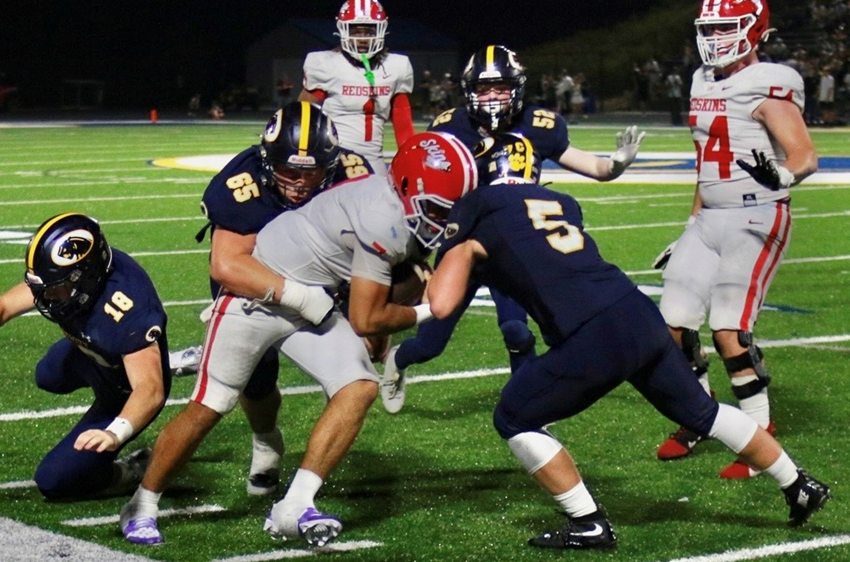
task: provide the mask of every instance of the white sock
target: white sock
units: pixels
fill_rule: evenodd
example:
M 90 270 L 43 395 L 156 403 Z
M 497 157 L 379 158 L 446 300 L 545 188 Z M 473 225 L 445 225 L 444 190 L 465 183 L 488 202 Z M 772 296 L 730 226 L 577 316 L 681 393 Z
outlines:
M 281 502 L 306 507 L 314 507 L 314 501 L 315 497 L 324 482 L 318 475 L 311 471 L 304 469 L 298 469 L 290 485 L 286 494 Z
M 253 434 L 252 453 L 252 458 L 250 474 L 264 474 L 275 471 L 279 471 L 280 458 L 284 452 L 284 442 L 280 429 L 276 428 L 269 432 Z
M 795 464 L 789 457 L 785 451 L 783 450 L 779 458 L 770 466 L 764 472 L 774 478 L 782 489 L 786 488 L 795 482 L 798 476 L 798 468 Z
M 746 413 L 756 421 L 763 429 L 767 428 L 770 422 L 770 410 L 767 387 L 753 396 L 745 399 L 739 400 L 740 409 Z M 747 376 L 731 378 L 731 383 L 733 387 L 739 387 L 759 379 L 756 375 L 749 375 Z
M 153 492 L 139 486 L 130 502 L 136 505 L 136 518 L 143 517 L 157 517 L 158 513 L 158 503 L 162 494 Z
M 573 518 L 580 517 L 591 514 L 599 508 L 582 481 L 580 481 L 576 486 L 564 493 L 553 497 L 555 501 L 562 507 L 569 517 Z

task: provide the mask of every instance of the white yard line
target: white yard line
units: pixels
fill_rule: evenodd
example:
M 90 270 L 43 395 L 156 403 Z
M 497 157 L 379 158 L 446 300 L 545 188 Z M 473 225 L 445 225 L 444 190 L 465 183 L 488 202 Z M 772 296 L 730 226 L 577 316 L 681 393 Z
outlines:
M 0 483 L 0 489 L 16 489 L 31 488 L 36 486 L 35 481 L 31 480 L 24 481 L 12 481 L 4 483 Z
M 110 549 L 98 544 L 48 531 L 5 518 L 0 518 L 0 559 L 4 562 L 24 562 L 58 560 L 65 560 L 75 562 L 154 562 L 151 558 Z
M 474 378 L 508 374 L 510 369 L 505 367 L 499 368 L 454 372 L 439 374 L 413 376 L 408 379 L 408 384 Z M 68 415 L 85 413 L 90 405 L 38 411 L 21 411 L 0 414 L 0 422 L 9 422 L 58 417 Z M 763 348 L 784 347 L 804 347 L 808 345 L 816 345 L 828 343 L 837 343 L 850 341 L 850 334 L 822 336 L 781 340 L 757 340 L 758 345 Z M 323 392 L 319 385 L 305 385 L 293 387 L 284 387 L 280 388 L 282 395 L 296 395 Z M 168 399 L 166 406 L 184 405 L 188 402 L 188 398 Z M 710 353 L 714 352 L 713 348 L 707 346 L 706 351 Z
M 330 553 L 347 552 L 383 546 L 383 543 L 371 541 L 349 541 L 347 542 L 334 542 L 323 547 L 319 547 L 307 549 L 281 549 L 270 552 L 215 559 L 210 562 L 262 562 L 306 557 L 320 555 Z
M 850 535 L 838 535 L 799 542 L 782 543 L 763 547 L 743 549 L 714 554 L 674 559 L 666 562 L 737 562 L 755 560 L 773 556 L 777 556 L 850 544 Z
M 207 504 L 198 506 L 176 509 L 167 509 L 159 511 L 158 519 L 180 515 L 189 515 L 209 513 L 215 513 L 227 511 L 224 507 L 214 504 L 208 505 Z M 119 515 L 114 515 L 110 516 L 82 518 L 61 521 L 61 524 L 72 527 L 83 527 L 98 526 L 117 523 L 119 522 Z

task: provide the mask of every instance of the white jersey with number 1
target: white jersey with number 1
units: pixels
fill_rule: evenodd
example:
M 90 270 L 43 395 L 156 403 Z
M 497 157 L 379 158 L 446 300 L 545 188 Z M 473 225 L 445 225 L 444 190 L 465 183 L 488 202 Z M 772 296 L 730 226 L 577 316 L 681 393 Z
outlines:
M 784 163 L 785 155 L 778 142 L 769 135 L 766 128 L 752 117 L 753 112 L 768 98 L 784 99 L 793 102 L 803 111 L 804 104 L 803 80 L 795 70 L 785 65 L 757 62 L 726 78 L 716 82 L 713 69 L 705 66 L 695 72 L 691 90 L 689 121 L 697 151 L 698 184 L 700 196 L 706 208 L 729 208 L 754 206 L 789 198 L 788 189 L 772 191 L 759 184 L 735 162 L 740 159 L 754 165 L 753 148 L 779 164 Z
M 339 49 L 309 53 L 305 60 L 303 86 L 308 91 L 323 90 L 327 95 L 323 103 L 323 111 L 335 122 L 341 145 L 366 157 L 371 163 L 383 161 L 383 133 L 385 124 L 390 116 L 392 97 L 398 94 L 411 94 L 413 89 L 413 69 L 407 56 L 388 52 L 372 71 L 374 76 L 374 87 L 369 84 L 364 67 L 353 64 Z

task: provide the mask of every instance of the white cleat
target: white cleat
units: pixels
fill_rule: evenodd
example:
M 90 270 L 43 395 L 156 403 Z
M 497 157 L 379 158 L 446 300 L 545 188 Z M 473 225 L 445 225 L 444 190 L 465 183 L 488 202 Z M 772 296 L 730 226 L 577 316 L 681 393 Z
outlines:
M 381 395 L 383 406 L 388 413 L 395 414 L 401 410 L 404 404 L 406 396 L 406 381 L 405 370 L 398 369 L 395 362 L 395 357 L 399 347 L 398 345 L 391 348 L 386 357 L 384 374 L 381 385 Z

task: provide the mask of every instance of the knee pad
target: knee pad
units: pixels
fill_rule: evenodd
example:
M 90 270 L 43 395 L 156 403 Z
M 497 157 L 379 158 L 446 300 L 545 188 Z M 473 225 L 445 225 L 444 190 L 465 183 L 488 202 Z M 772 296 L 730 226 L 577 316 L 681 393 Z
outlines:
M 562 445 L 550 434 L 542 429 L 537 431 L 520 433 L 509 439 L 508 444 L 512 452 L 520 461 L 529 474 L 534 474 L 549 462 L 562 449 Z
M 519 320 L 510 320 L 503 323 L 499 326 L 503 336 L 505 345 L 509 352 L 522 354 L 527 353 L 534 348 L 536 341 L 534 335 L 525 323 Z
M 709 362 L 702 348 L 698 331 L 689 329 L 683 329 L 681 336 L 682 345 L 682 349 L 692 366 L 695 375 L 700 376 L 707 373 Z
M 749 398 L 767 388 L 771 381 L 771 377 L 764 366 L 763 361 L 763 353 L 753 342 L 752 332 L 738 331 L 738 343 L 747 350 L 739 355 L 723 360 L 724 366 L 730 375 L 739 371 L 750 368 L 754 369 L 757 379 L 745 385 L 739 386 L 733 386 L 732 390 L 738 400 Z M 719 349 L 716 338 L 714 340 L 715 346 Z

